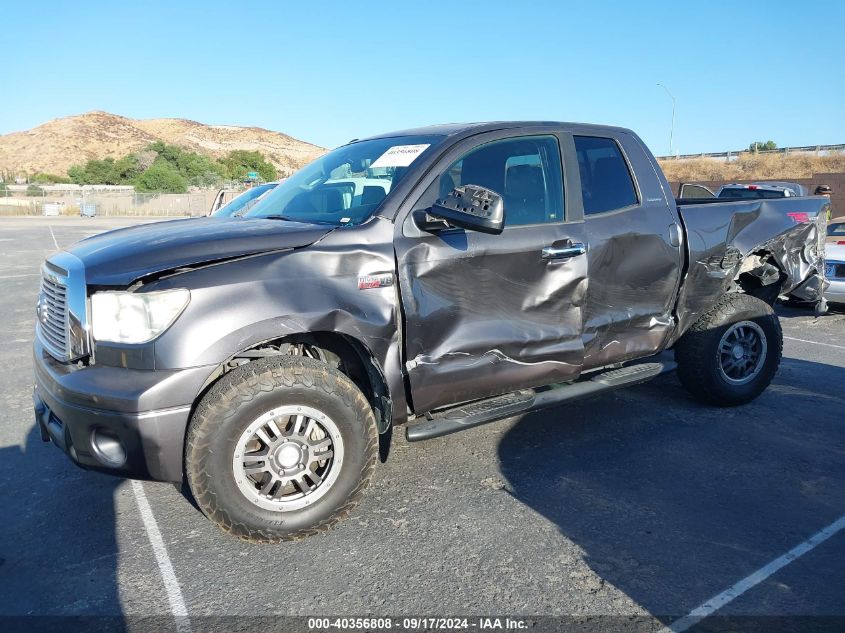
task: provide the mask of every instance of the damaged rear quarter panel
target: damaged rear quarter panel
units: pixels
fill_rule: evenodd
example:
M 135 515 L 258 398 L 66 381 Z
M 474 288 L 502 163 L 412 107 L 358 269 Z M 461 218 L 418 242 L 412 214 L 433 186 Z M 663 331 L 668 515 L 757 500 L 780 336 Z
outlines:
M 830 202 L 820 197 L 753 200 L 746 202 L 692 205 L 681 205 L 679 209 L 687 233 L 688 271 L 682 284 L 677 307 L 678 327 L 671 342 L 676 340 L 727 292 L 738 274 L 745 258 L 754 253 L 763 252 L 769 253 L 772 260 L 786 276 L 780 291 L 787 294 L 823 271 L 823 245 L 826 217 Z M 788 213 L 800 213 L 818 214 L 816 221 L 797 223 Z

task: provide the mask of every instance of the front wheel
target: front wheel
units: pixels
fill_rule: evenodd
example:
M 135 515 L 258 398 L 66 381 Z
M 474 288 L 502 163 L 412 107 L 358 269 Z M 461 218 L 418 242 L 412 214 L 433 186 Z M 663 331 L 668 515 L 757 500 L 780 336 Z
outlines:
M 675 348 L 679 379 L 685 388 L 699 401 L 719 406 L 733 406 L 750 402 L 766 389 L 771 382 L 778 368 L 782 352 L 782 332 L 778 318 L 767 303 L 749 295 L 741 294 L 728 294 L 698 320 L 681 338 Z
M 201 510 L 225 531 L 248 541 L 271 542 L 296 539 L 328 529 L 350 513 L 370 480 L 377 456 L 378 437 L 374 415 L 365 397 L 348 377 L 323 362 L 307 358 L 279 357 L 255 361 L 226 374 L 200 402 L 189 426 L 184 463 L 189 486 Z

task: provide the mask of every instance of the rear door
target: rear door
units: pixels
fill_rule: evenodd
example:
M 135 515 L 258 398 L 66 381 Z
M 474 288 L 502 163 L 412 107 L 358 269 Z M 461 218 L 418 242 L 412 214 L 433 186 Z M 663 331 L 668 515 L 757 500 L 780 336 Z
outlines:
M 581 307 L 586 281 L 586 256 L 577 254 L 581 238 L 580 225 L 566 222 L 561 157 L 559 138 L 551 129 L 517 136 L 513 130 L 488 133 L 465 140 L 449 150 L 409 198 L 409 208 L 399 211 L 395 244 L 404 317 L 404 339 L 406 366 L 414 410 L 421 413 L 446 405 L 578 377 L 582 362 Z M 499 236 L 453 228 L 431 233 L 420 229 L 418 220 L 432 203 L 457 185 L 482 185 L 504 196 L 505 228 Z
M 673 328 L 672 312 L 680 283 L 683 260 L 683 233 L 679 218 L 674 208 L 674 198 L 667 199 L 651 161 L 639 139 L 620 131 L 607 136 L 574 132 L 572 138 L 577 159 L 584 218 L 584 232 L 588 250 L 589 282 L 583 307 L 584 369 L 591 368 L 652 354 L 661 349 Z

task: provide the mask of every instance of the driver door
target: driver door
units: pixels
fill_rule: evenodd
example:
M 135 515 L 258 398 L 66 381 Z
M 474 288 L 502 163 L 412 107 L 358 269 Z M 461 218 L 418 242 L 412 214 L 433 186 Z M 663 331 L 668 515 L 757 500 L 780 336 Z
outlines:
M 398 226 L 395 243 L 404 320 L 404 351 L 413 407 L 417 413 L 519 389 L 575 379 L 580 374 L 584 353 L 581 335 L 581 306 L 586 286 L 587 258 L 582 254 L 572 254 L 583 241 L 579 223 L 566 223 L 560 140 L 551 132 L 516 137 L 510 130 L 470 138 L 449 151 L 418 187 L 422 194 Z M 504 199 L 505 227 L 500 236 L 454 228 L 425 232 L 418 222 L 436 198 L 445 196 L 453 187 L 468 184 L 480 185 L 499 193 Z

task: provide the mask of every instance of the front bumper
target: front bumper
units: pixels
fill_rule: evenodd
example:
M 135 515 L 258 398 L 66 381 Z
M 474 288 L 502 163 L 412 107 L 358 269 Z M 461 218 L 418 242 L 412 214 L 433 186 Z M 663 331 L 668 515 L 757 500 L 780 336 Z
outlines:
M 185 433 L 193 402 L 214 367 L 210 366 L 179 370 L 146 371 L 105 366 L 77 367 L 60 363 L 46 352 L 37 339 L 34 346 L 35 388 L 33 398 L 36 418 L 44 441 L 51 441 L 60 448 L 79 466 L 126 477 L 177 482 L 182 480 L 182 464 Z

